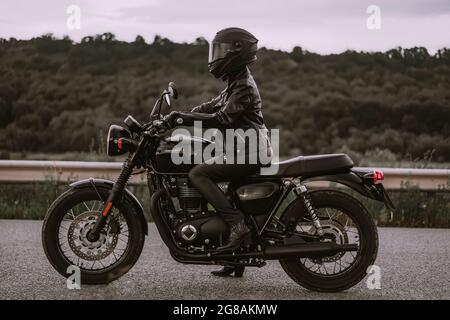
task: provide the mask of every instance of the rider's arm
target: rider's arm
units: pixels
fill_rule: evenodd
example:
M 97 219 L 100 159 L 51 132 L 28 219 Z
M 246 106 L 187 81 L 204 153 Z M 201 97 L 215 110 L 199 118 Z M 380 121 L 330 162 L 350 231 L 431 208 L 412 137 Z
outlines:
M 211 100 L 201 104 L 201 105 L 194 107 L 191 111 L 191 112 L 202 113 L 213 113 L 214 111 L 214 106 L 218 103 L 221 98 L 221 95 L 220 95 L 215 98 L 211 99 Z
M 177 121 L 177 124 L 181 124 L 187 126 L 192 126 L 194 123 L 194 121 L 202 121 L 202 126 L 205 128 L 225 128 L 230 127 L 232 123 L 236 120 L 251 102 L 251 98 L 249 94 L 247 94 L 247 90 L 242 90 L 242 91 L 232 94 L 224 107 L 222 107 L 219 111 L 212 113 L 202 113 L 198 112 L 182 113 L 178 113 L 176 117 L 182 119 L 181 123 Z

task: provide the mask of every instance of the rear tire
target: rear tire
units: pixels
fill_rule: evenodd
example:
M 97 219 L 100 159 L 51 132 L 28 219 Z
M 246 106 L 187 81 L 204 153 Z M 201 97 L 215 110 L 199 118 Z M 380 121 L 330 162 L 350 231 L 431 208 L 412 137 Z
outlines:
M 46 256 L 52 265 L 59 273 L 65 277 L 71 276 L 67 272 L 68 267 L 75 264 L 66 257 L 59 243 L 60 239 L 59 231 L 61 222 L 69 210 L 78 204 L 88 201 L 101 201 L 96 191 L 92 188 L 83 188 L 81 189 L 70 189 L 64 193 L 52 204 L 47 213 L 43 223 L 42 236 L 43 245 Z M 117 261 L 103 269 L 97 270 L 90 270 L 80 266 L 82 284 L 106 284 L 117 279 L 129 271 L 139 258 L 143 248 L 145 237 L 141 223 L 138 214 L 135 210 L 133 204 L 128 202 L 125 196 L 121 203 L 113 205 L 124 217 L 128 228 L 128 242 L 123 253 Z M 103 188 L 96 188 L 102 199 L 106 199 L 109 193 L 109 189 Z
M 345 193 L 332 190 L 320 190 L 310 192 L 312 203 L 315 209 L 324 208 L 334 208 L 343 212 L 352 219 L 359 229 L 359 248 L 354 263 L 346 270 L 335 275 L 321 275 L 313 272 L 309 269 L 298 259 L 288 259 L 280 260 L 280 263 L 285 272 L 296 282 L 300 285 L 312 291 L 325 292 L 336 292 L 345 290 L 352 287 L 358 283 L 366 276 L 367 268 L 374 263 L 377 255 L 378 247 L 378 236 L 377 229 L 372 218 L 365 207 L 356 199 Z M 287 223 L 290 221 L 301 221 L 305 215 L 306 210 L 302 200 L 298 199 L 292 203 L 286 210 L 282 218 L 283 222 Z

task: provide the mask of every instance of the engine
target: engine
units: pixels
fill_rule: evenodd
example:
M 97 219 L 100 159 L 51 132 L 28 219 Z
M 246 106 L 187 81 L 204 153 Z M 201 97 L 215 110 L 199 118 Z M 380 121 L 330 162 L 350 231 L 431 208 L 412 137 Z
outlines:
M 178 198 L 180 203 L 180 208 L 187 213 L 191 214 L 195 214 L 203 210 L 207 210 L 207 204 L 200 193 L 197 189 L 191 186 L 189 180 L 186 178 L 178 178 L 177 181 Z
M 224 241 L 228 238 L 229 228 L 226 222 L 214 211 L 208 209 L 208 204 L 197 189 L 192 186 L 187 178 L 172 178 L 169 184 L 169 188 L 171 192 L 174 206 L 176 210 L 175 214 L 171 216 L 173 231 L 179 243 L 187 249 L 191 251 L 204 251 L 205 249 L 212 248 L 223 245 Z

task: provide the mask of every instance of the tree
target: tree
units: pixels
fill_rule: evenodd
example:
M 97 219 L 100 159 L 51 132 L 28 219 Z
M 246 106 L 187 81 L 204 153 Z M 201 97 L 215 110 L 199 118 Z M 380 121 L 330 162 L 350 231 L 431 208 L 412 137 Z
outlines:
M 258 60 L 250 66 L 263 101 L 263 114 L 268 127 L 281 129 L 283 156 L 300 152 L 306 154 L 347 150 L 361 159 L 377 156 L 376 148 L 393 158 L 400 160 L 408 158 L 407 152 L 416 156 L 433 149 L 437 161 L 450 161 L 450 97 L 448 90 L 450 83 L 450 50 L 444 47 L 431 57 L 425 48 L 395 48 L 386 52 L 358 52 L 349 50 L 341 54 L 319 55 L 295 46 L 291 52 L 261 48 L 258 53 Z M 176 82 L 180 89 L 180 98 L 174 101 L 176 109 L 185 110 L 217 95 L 223 88 L 223 83 L 213 78 L 207 71 L 207 41 L 200 36 L 192 43 L 176 43 L 157 35 L 150 45 L 140 35 L 131 43 L 119 41 L 110 32 L 92 37 L 84 37 L 80 43 L 74 43 L 68 37 L 59 39 L 49 34 L 29 40 L 0 40 L 0 149 L 7 151 L 34 151 L 47 152 L 88 151 L 92 138 L 97 139 L 100 130 L 105 130 L 112 123 L 120 123 L 126 114 L 132 114 L 141 121 L 147 121 L 149 112 L 157 97 L 170 80 Z
M 12 121 L 11 106 L 11 105 L 7 103 L 4 99 L 0 97 L 0 128 L 4 127 Z
M 134 44 L 139 45 L 146 44 L 145 40 L 141 35 L 137 35 L 135 39 Z
M 304 55 L 303 49 L 301 47 L 297 46 L 295 46 L 290 54 L 291 57 L 294 61 L 299 62 L 303 61 Z

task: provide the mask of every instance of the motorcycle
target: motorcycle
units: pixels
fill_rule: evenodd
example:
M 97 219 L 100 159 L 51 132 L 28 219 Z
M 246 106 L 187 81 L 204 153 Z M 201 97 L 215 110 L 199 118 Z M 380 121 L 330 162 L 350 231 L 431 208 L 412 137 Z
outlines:
M 244 213 L 251 232 L 238 249 L 229 252 L 216 250 L 228 239 L 229 227 L 190 183 L 187 172 L 195 165 L 175 165 L 169 158 L 177 141 L 168 135 L 163 124 L 161 109 L 164 101 L 170 108 L 171 99 L 176 99 L 178 95 L 175 85 L 171 82 L 157 100 L 151 112 L 149 123 L 142 124 L 129 115 L 124 121 L 125 126 L 112 125 L 108 131 L 107 152 L 109 156 L 128 154 L 116 182 L 92 178 L 75 182 L 52 203 L 45 217 L 42 233 L 43 246 L 47 257 L 54 268 L 67 278 L 67 268 L 72 265 L 80 267 L 82 284 L 106 284 L 121 277 L 131 269 L 140 256 L 148 230 L 148 224 L 140 201 L 125 187 L 134 170 L 146 170 L 150 195 L 150 212 L 159 234 L 174 260 L 184 264 L 219 265 L 237 265 L 251 267 L 263 267 L 267 260 L 278 260 L 286 274 L 300 285 L 310 290 L 325 292 L 341 291 L 356 285 L 365 277 L 367 269 L 376 259 L 378 248 L 377 229 L 368 211 L 356 198 L 341 190 L 327 189 L 310 189 L 307 183 L 313 181 L 335 182 L 346 186 L 369 198 L 383 202 L 392 213 L 394 207 L 382 183 L 383 175 L 382 171 L 356 170 L 352 159 L 344 154 L 301 156 L 277 163 L 278 171 L 270 175 L 252 175 L 220 186 L 234 205 Z M 211 141 L 192 137 L 191 142 L 205 148 Z

